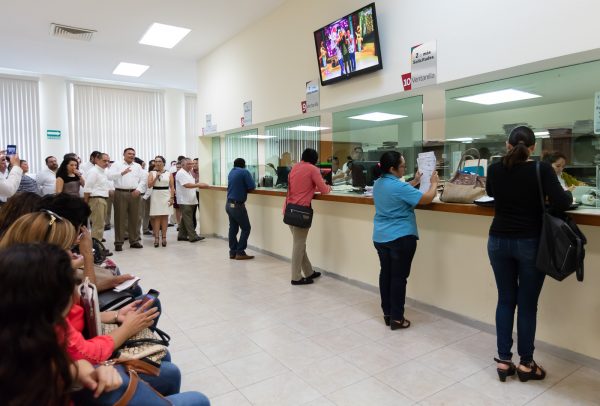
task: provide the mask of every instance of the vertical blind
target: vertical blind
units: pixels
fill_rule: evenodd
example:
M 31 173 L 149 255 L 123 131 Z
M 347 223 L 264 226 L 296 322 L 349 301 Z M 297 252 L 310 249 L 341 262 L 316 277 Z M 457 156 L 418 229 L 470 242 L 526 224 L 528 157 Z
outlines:
M 253 176 L 255 182 L 258 178 L 258 142 L 257 138 L 258 130 L 254 129 L 225 135 L 225 154 L 227 173 L 233 168 L 233 161 L 237 158 L 243 158 L 246 162 L 246 169 L 248 169 Z
M 88 84 L 72 83 L 71 87 L 70 102 L 71 143 L 73 151 L 77 153 L 85 160 L 93 150 L 97 150 L 108 153 L 113 161 L 122 159 L 123 150 L 128 147 L 134 148 L 138 157 L 147 162 L 157 155 L 165 155 L 165 134 L 164 97 L 162 92 L 153 90 L 143 90 L 108 87 Z
M 271 163 L 275 166 L 279 166 L 279 159 L 286 152 L 290 154 L 292 162 L 299 162 L 303 151 L 307 148 L 312 148 L 319 152 L 320 135 L 320 131 L 304 131 L 290 130 L 294 127 L 301 126 L 320 127 L 320 116 L 300 120 L 265 127 L 266 136 L 274 136 L 265 140 L 265 155 L 267 163 Z
M 39 105 L 39 88 L 37 80 L 5 78 L 0 77 L 0 150 L 5 148 L 7 144 L 17 144 L 17 151 L 21 159 L 28 160 L 30 172 L 35 173 L 43 169 L 43 161 L 41 155 L 40 120 Z
M 197 99 L 196 95 L 185 94 L 185 134 L 186 144 L 196 146 L 197 144 L 197 138 L 199 134 L 197 122 Z M 188 155 L 192 155 L 192 158 L 197 156 L 196 147 L 192 150 L 188 151 Z

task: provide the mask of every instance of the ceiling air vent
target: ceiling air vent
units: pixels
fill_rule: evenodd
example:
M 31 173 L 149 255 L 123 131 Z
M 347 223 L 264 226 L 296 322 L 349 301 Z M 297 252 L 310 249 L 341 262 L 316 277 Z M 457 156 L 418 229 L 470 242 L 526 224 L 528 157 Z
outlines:
M 70 39 L 88 41 L 92 39 L 93 34 L 98 31 L 89 29 L 73 27 L 54 23 L 51 23 L 50 28 L 50 35 L 56 37 Z

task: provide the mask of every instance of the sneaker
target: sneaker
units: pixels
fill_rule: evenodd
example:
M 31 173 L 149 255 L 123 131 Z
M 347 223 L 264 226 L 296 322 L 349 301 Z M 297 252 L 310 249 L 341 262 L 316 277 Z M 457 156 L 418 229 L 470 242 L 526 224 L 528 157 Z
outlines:
M 291 280 L 291 284 L 294 285 L 303 285 L 312 284 L 314 283 L 313 279 L 305 278 L 301 278 L 301 279 L 297 281 Z

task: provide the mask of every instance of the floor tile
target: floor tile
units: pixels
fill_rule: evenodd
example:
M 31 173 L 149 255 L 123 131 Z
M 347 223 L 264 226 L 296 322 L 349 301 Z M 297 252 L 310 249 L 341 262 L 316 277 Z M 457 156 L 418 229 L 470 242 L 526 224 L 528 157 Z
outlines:
M 417 358 L 419 362 L 454 380 L 459 381 L 491 365 L 493 362 L 483 360 L 475 357 L 469 356 L 458 350 L 448 347 L 444 347 Z
M 270 355 L 261 352 L 256 354 L 230 361 L 217 365 L 217 367 L 238 389 L 256 383 L 260 381 L 290 371 Z
M 253 406 L 239 391 L 235 390 L 226 394 L 216 397 L 210 399 L 211 406 Z
M 244 388 L 240 390 L 248 400 L 254 405 L 301 405 L 316 399 L 322 395 L 293 373 L 289 372 L 284 374 L 273 377 Z
M 352 364 L 340 357 L 336 356 L 318 361 L 299 369 L 294 372 L 314 388 L 318 390 L 321 394 L 326 395 L 344 387 L 368 378 L 369 375 Z
M 208 397 L 211 398 L 233 391 L 235 388 L 229 380 L 215 367 L 211 367 L 187 374 L 182 377 L 182 384 L 181 391 L 200 391 Z
M 372 343 L 361 346 L 340 354 L 340 356 L 370 375 L 374 375 L 385 370 L 406 362 L 410 359 L 409 357 L 388 347 L 378 343 Z
M 586 405 L 600 405 L 600 372 L 585 367 L 578 370 L 543 393 L 527 405 L 538 406 Z
M 504 406 L 508 404 L 506 403 L 498 402 L 469 387 L 465 386 L 460 383 L 458 383 L 442 390 L 418 403 L 421 406 Z
M 367 405 L 388 406 L 399 406 L 410 405 L 414 403 L 413 401 L 393 389 L 375 378 L 370 378 L 360 382 L 346 387 L 327 395 L 327 398 L 337 405 L 342 406 L 363 406 Z

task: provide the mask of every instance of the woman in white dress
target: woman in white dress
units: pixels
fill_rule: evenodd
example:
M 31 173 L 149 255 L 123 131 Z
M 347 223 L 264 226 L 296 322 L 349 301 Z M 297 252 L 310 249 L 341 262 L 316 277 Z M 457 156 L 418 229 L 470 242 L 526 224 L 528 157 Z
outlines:
M 159 247 L 159 231 L 162 231 L 161 242 L 164 248 L 167 244 L 166 237 L 168 225 L 168 217 L 171 213 L 171 207 L 173 204 L 175 191 L 172 177 L 169 171 L 165 170 L 165 166 L 166 162 L 164 157 L 160 156 L 156 156 L 154 170 L 149 173 L 148 180 L 148 187 L 152 189 L 150 200 L 150 215 L 154 239 L 154 247 Z

